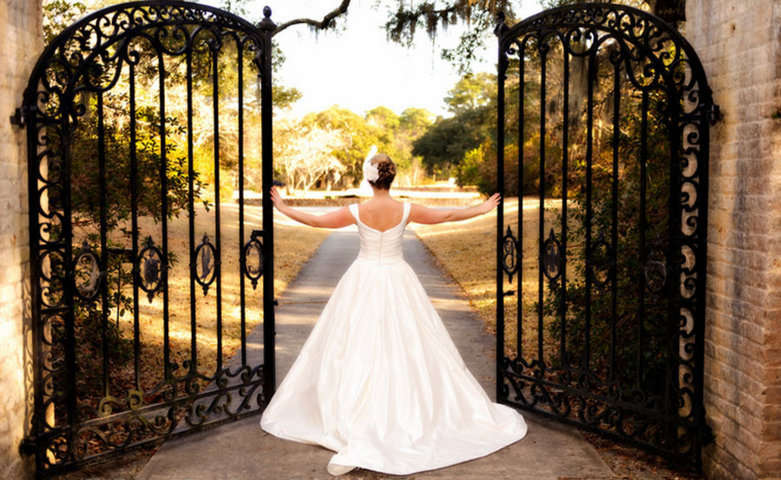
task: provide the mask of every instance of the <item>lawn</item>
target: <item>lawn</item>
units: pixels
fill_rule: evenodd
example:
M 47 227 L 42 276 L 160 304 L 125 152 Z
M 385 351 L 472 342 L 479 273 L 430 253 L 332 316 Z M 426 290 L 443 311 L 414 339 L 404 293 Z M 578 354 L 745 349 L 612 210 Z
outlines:
M 467 294 L 473 307 L 484 322 L 486 331 L 496 335 L 496 209 L 493 212 L 466 220 L 433 225 L 414 225 L 417 235 L 432 253 L 439 264 Z M 538 296 L 537 255 L 539 216 L 539 199 L 527 197 L 524 202 L 523 218 L 524 230 L 535 234 L 525 235 L 523 246 L 524 251 L 523 312 L 524 319 L 536 317 L 536 304 Z M 512 358 L 516 354 L 517 324 L 517 296 L 505 296 L 505 354 Z M 510 197 L 503 200 L 505 232 L 508 224 L 517 237 L 518 197 Z M 536 321 L 525 320 L 523 324 L 523 350 L 536 352 L 538 330 Z M 545 200 L 546 232 L 556 220 L 560 202 L 555 200 Z M 512 284 L 505 276 L 504 290 L 518 290 L 518 277 L 514 275 Z M 545 338 L 545 343 L 549 345 L 552 339 Z
M 185 213 L 168 221 L 168 248 L 175 260 L 168 274 L 168 330 L 170 362 L 174 365 L 173 375 L 180 376 L 186 374 L 194 345 L 197 352 L 197 371 L 210 378 L 216 370 L 218 357 L 217 285 L 214 281 L 205 293 L 201 285 L 195 283 L 195 332 L 191 325 L 189 254 L 189 220 Z M 233 204 L 226 204 L 221 209 L 221 343 L 223 367 L 241 349 L 241 324 L 239 259 L 238 208 Z M 331 231 L 295 224 L 275 211 L 274 252 L 274 295 L 278 297 Z M 164 379 L 164 305 L 162 292 L 157 292 L 151 299 L 140 289 L 138 323 L 140 344 L 138 388 L 147 395 Z M 80 405 L 84 408 L 94 408 L 103 394 L 98 386 L 102 384 L 102 350 L 100 321 L 96 319 L 94 328 L 79 329 L 77 333 L 77 364 L 82 366 L 77 374 Z M 118 326 L 122 341 L 112 345 L 109 367 L 110 394 L 122 401 L 135 385 L 133 345 L 134 323 L 132 307 L 123 311 L 109 310 L 109 322 Z M 263 324 L 262 278 L 255 289 L 247 278 L 245 282 L 246 335 Z M 207 211 L 201 207 L 197 211 L 194 224 L 196 248 L 206 235 L 215 244 L 215 209 Z M 150 235 L 158 246 L 162 243 L 161 225 L 150 218 L 138 218 L 141 242 Z M 260 207 L 247 207 L 245 214 L 245 239 L 249 239 L 252 230 L 261 228 L 262 216 Z M 109 291 L 112 296 L 118 291 L 132 300 L 133 290 L 129 283 L 116 285 L 117 274 L 108 273 Z M 116 231 L 112 239 L 124 248 L 130 248 L 130 241 Z M 262 364 L 262 358 L 253 358 L 251 354 L 247 360 L 250 365 Z M 159 393 L 145 398 L 146 402 L 160 401 Z M 128 272 L 132 264 L 127 264 L 122 267 Z

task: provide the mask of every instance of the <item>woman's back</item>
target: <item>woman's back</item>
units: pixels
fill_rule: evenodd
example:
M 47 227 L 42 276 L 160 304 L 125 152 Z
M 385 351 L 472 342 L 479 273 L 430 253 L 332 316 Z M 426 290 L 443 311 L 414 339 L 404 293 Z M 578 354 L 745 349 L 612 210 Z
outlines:
M 410 206 L 409 202 L 402 202 L 401 207 L 401 213 L 400 218 L 390 218 L 398 213 L 390 209 L 398 206 L 389 204 L 383 206 L 373 205 L 367 207 L 376 207 L 375 215 L 378 229 L 365 223 L 360 210 L 361 205 L 357 204 L 350 205 L 350 210 L 355 218 L 360 238 L 360 250 L 358 255 L 359 259 L 375 261 L 381 263 L 393 263 L 403 260 L 402 245 L 402 238 L 409 214 Z M 391 226 L 390 221 L 396 221 Z
M 384 198 L 380 199 L 374 198 L 358 205 L 358 213 L 360 218 L 360 222 L 374 230 L 381 232 L 395 227 L 400 223 L 404 214 L 404 202 L 399 201 L 392 198 Z

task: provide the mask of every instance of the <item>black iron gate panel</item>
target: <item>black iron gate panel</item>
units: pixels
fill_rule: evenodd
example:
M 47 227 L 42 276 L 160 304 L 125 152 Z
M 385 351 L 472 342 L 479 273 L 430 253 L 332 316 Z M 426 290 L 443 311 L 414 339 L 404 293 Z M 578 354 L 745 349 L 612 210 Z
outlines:
M 703 407 L 703 338 L 704 326 L 708 132 L 713 106 L 704 71 L 692 47 L 672 26 L 641 10 L 612 4 L 580 4 L 548 10 L 509 28 L 501 21 L 496 30 L 499 40 L 497 163 L 499 192 L 519 196 L 518 206 L 507 200 L 498 208 L 497 237 L 497 399 L 507 404 L 538 412 L 642 446 L 694 468 L 700 468 L 700 450 L 706 436 Z
M 28 131 L 34 392 L 34 412 L 30 434 L 24 443 L 35 453 L 38 476 L 45 476 L 101 457 L 260 411 L 274 392 L 273 239 L 270 187 L 272 183 L 271 110 L 271 36 L 274 28 L 268 8 L 259 27 L 224 11 L 186 1 L 129 2 L 97 11 L 64 30 L 47 48 L 34 68 L 19 117 Z M 248 205 L 244 191 L 262 189 L 262 205 Z

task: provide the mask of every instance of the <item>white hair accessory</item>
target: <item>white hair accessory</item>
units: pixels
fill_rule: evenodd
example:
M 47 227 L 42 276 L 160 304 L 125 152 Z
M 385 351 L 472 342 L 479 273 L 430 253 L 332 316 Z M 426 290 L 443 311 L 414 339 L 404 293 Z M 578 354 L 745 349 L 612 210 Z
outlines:
M 375 155 L 377 151 L 377 147 L 373 144 L 369 153 L 366 157 L 363 166 L 363 174 L 364 178 L 368 181 L 376 181 L 379 176 L 379 172 L 377 167 L 370 162 L 371 158 Z

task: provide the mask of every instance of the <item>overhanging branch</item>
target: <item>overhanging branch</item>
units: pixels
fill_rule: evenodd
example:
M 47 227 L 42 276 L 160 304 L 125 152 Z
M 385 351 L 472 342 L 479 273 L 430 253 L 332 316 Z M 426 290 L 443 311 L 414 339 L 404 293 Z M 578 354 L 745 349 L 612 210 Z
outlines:
M 335 18 L 346 13 L 351 2 L 351 0 L 342 0 L 341 4 L 335 9 L 325 15 L 321 21 L 318 21 L 313 19 L 305 18 L 295 19 L 281 24 L 274 30 L 273 35 L 280 33 L 283 30 L 291 26 L 299 24 L 304 24 L 312 26 L 318 29 L 325 29 L 330 26 L 334 18 Z

